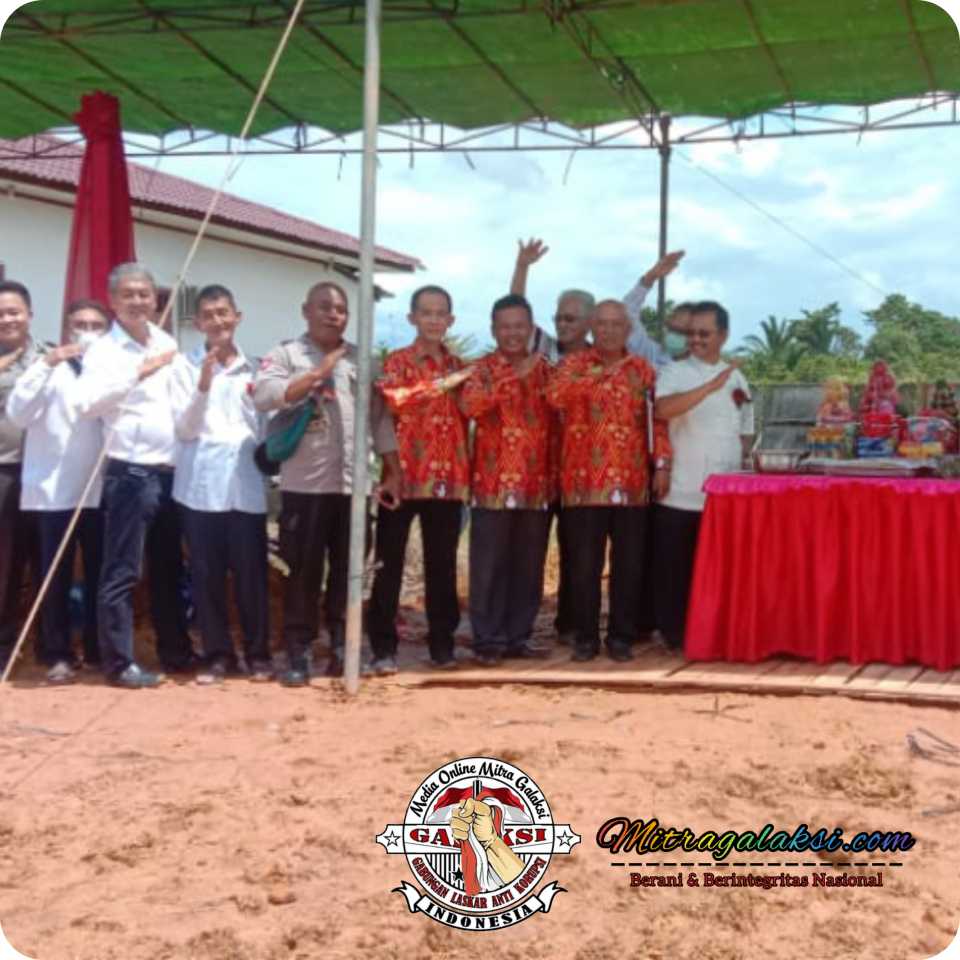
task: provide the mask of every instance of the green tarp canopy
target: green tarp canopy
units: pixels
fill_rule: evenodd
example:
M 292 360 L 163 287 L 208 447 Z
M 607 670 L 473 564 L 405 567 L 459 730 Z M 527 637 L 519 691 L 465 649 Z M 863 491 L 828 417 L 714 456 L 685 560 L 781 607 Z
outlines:
M 446 0 L 385 0 L 382 33 L 382 124 L 417 118 L 466 128 L 543 118 L 580 128 L 659 112 L 733 119 L 788 103 L 868 104 L 937 91 L 960 92 L 960 38 L 945 11 L 922 0 Z M 11 15 L 0 40 L 0 137 L 13 138 L 71 123 L 81 95 L 99 88 L 119 97 L 126 130 L 156 134 L 186 128 L 237 134 L 292 8 L 292 2 L 231 3 L 215 0 L 37 0 Z M 337 132 L 353 132 L 362 126 L 363 3 L 308 0 L 251 134 L 306 124 Z

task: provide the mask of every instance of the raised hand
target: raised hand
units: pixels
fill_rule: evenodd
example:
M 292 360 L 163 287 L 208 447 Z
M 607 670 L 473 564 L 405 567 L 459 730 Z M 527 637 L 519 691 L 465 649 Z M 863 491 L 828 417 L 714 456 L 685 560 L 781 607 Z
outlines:
M 198 385 L 198 389 L 201 393 L 205 393 L 209 392 L 218 362 L 216 350 L 210 350 L 205 356 L 201 366 L 201 370 Z
M 84 349 L 81 344 L 73 343 L 62 345 L 50 350 L 45 354 L 43 359 L 49 366 L 54 367 L 65 360 L 81 355 Z
M 728 381 L 730 377 L 737 368 L 737 364 L 731 364 L 710 380 L 708 384 L 711 392 L 719 391 Z
M 177 353 L 176 349 L 152 356 L 145 360 L 141 365 L 139 372 L 139 380 L 141 381 L 145 379 L 172 362 Z
M 642 278 L 643 286 L 650 287 L 660 279 L 669 275 L 676 267 L 680 261 L 685 255 L 685 251 L 677 250 L 666 254 L 658 260 Z
M 549 251 L 549 247 L 545 246 L 543 240 L 532 238 L 526 243 L 518 239 L 517 266 L 529 267 L 537 262 Z

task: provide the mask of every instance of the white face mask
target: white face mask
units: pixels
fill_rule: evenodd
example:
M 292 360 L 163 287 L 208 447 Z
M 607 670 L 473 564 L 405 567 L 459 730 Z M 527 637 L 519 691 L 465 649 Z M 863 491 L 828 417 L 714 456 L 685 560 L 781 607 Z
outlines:
M 104 334 L 93 331 L 79 331 L 73 335 L 73 342 L 81 347 L 85 351 Z

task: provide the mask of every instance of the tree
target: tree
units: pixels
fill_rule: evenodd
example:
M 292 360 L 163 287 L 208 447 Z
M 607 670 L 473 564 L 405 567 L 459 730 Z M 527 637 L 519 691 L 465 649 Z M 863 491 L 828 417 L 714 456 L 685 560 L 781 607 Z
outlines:
M 478 358 L 486 351 L 474 334 L 451 334 L 446 337 L 444 342 L 450 352 L 468 362 Z
M 792 322 L 792 333 L 797 342 L 810 352 L 819 355 L 834 355 L 855 358 L 860 355 L 862 348 L 862 341 L 858 333 L 840 322 L 841 311 L 838 303 L 835 302 L 813 311 L 802 310 L 803 317 Z
M 769 365 L 781 364 L 788 368 L 792 366 L 798 354 L 798 345 L 792 329 L 792 323 L 786 319 L 780 320 L 771 315 L 767 320 L 761 322 L 762 337 L 752 334 L 744 338 L 743 346 L 737 351 L 757 361 L 761 361 Z

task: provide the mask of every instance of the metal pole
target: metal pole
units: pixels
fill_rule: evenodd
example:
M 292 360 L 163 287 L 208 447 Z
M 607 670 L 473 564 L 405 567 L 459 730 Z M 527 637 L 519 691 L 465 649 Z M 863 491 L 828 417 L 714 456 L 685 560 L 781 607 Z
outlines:
M 353 696 L 359 689 L 360 658 L 362 638 L 363 569 L 365 560 L 368 470 L 368 431 L 371 390 L 371 363 L 374 305 L 374 257 L 377 155 L 377 135 L 379 119 L 380 55 L 380 30 L 381 0 L 366 0 L 365 60 L 364 65 L 364 114 L 360 246 L 360 279 L 357 347 L 358 351 L 358 371 L 354 434 L 354 462 L 351 513 L 344 675 L 346 691 Z
M 660 169 L 659 247 L 659 258 L 665 257 L 667 250 L 668 210 L 669 188 L 669 167 L 671 150 L 670 143 L 670 129 L 671 117 L 665 114 L 660 116 L 659 120 L 661 135 L 661 141 L 658 148 L 661 160 Z M 661 277 L 658 281 L 658 317 L 659 325 L 662 332 L 665 323 L 666 277 Z

